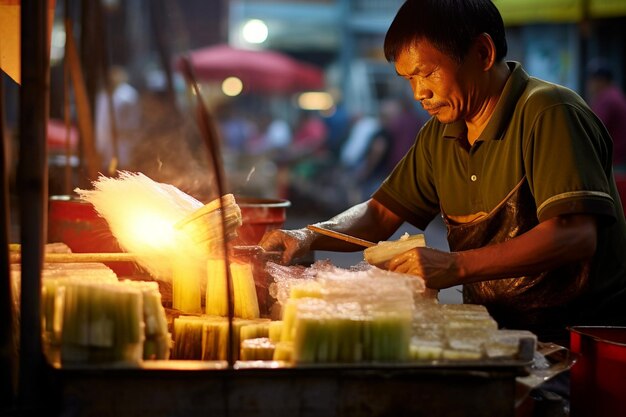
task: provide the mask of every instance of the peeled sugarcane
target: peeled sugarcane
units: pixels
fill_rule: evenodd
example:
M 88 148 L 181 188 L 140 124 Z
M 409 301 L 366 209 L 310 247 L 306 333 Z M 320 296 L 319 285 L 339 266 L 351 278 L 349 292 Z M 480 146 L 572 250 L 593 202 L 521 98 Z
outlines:
M 234 293 L 234 302 L 235 316 L 247 319 L 260 318 L 260 313 L 255 284 L 251 264 L 245 263 L 232 262 L 230 265 L 231 275 L 233 283 Z
M 145 336 L 143 352 L 143 359 L 157 359 L 161 360 L 168 359 L 170 355 L 171 334 L 168 331 L 167 318 L 161 300 L 158 283 L 153 281 L 133 281 L 125 280 L 123 283 L 139 289 L 143 297 L 143 317 L 145 325 Z
M 141 361 L 144 339 L 143 302 L 141 292 L 134 288 L 116 283 L 114 284 L 82 282 L 76 279 L 67 281 L 64 285 L 65 291 L 63 315 L 61 354 L 61 362 L 87 362 L 120 361 L 135 363 Z
M 202 351 L 204 332 L 204 322 L 203 318 L 195 316 L 180 316 L 174 320 L 174 344 L 172 354 L 172 358 L 177 359 L 185 359 L 198 360 L 202 359 Z
M 201 283 L 203 278 L 206 273 L 205 267 L 203 262 L 199 262 L 195 259 L 178 255 L 173 259 L 172 272 L 172 308 L 189 314 L 202 313 L 201 302 Z
M 393 241 L 384 241 L 380 242 L 375 246 L 364 249 L 364 258 L 369 264 L 384 268 L 389 261 L 394 257 L 409 250 L 419 247 L 425 246 L 424 234 L 411 235 L 405 234 L 399 240 Z
M 273 321 L 269 322 L 268 331 L 268 336 L 271 342 L 275 343 L 281 340 L 281 336 L 282 332 L 283 322 L 279 320 L 280 321 Z
M 293 353 L 294 349 L 293 346 L 293 342 L 289 341 L 281 341 L 275 343 L 275 348 L 273 358 L 274 361 L 292 362 L 293 358 Z
M 255 360 L 272 360 L 274 355 L 275 345 L 268 338 L 264 337 L 262 338 L 257 338 L 242 340 L 241 345 L 240 359 L 248 361 Z
M 232 194 L 227 194 L 219 198 L 215 199 L 201 208 L 189 214 L 184 218 L 177 222 L 174 227 L 186 235 L 193 242 L 203 244 L 209 252 L 215 255 L 223 254 L 223 237 L 227 241 L 231 240 L 237 236 L 237 229 L 242 223 L 241 211 Z M 222 229 L 222 220 L 224 224 Z
M 230 274 L 232 281 L 233 296 L 234 302 L 234 316 L 247 319 L 254 319 L 260 317 L 260 312 L 252 268 L 250 264 L 246 263 L 232 262 L 230 265 Z M 228 312 L 225 262 L 223 258 L 209 259 L 207 265 L 207 281 L 205 310 L 207 315 L 213 315 L 226 316 Z

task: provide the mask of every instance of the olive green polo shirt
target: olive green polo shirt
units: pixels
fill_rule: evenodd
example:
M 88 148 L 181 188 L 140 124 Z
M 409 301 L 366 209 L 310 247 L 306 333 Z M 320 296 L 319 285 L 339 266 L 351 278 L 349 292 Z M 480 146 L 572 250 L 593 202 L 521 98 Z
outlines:
M 538 219 L 542 221 L 560 214 L 577 213 L 591 213 L 614 219 L 618 197 L 615 189 L 607 178 L 612 178 L 611 167 L 612 142 L 604 126 L 578 95 L 569 89 L 528 76 L 519 63 L 508 63 L 512 71 L 490 121 L 473 146 L 469 146 L 466 137 L 467 130 L 464 121 L 444 125 L 432 117 L 419 133 L 415 144 L 373 197 L 421 230 L 441 211 L 453 219 L 471 218 L 480 213 L 489 213 L 503 200 L 526 175 L 534 198 Z
M 410 223 L 423 230 L 438 213 L 443 212 L 449 220 L 463 223 L 496 209 L 522 181 L 527 181 L 531 192 L 525 207 L 532 204 L 538 222 L 560 215 L 582 213 L 596 215 L 600 222 L 597 250 L 591 263 L 590 290 L 580 308 L 589 310 L 581 313 L 585 321 L 596 313 L 600 316 L 598 322 L 606 324 L 606 317 L 618 310 L 623 313 L 611 320 L 626 322 L 626 314 L 619 303 L 626 302 L 626 223 L 612 173 L 612 140 L 603 125 L 579 96 L 569 89 L 528 76 L 519 63 L 508 62 L 511 72 L 489 123 L 471 147 L 466 138 L 467 129 L 463 121 L 445 125 L 432 117 L 420 131 L 413 146 L 372 197 Z M 605 310 L 597 306 L 608 299 L 611 307 Z

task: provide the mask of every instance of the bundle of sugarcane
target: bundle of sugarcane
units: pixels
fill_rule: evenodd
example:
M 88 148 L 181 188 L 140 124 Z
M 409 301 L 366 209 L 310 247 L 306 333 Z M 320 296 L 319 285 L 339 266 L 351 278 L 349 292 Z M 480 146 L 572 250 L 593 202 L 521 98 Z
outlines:
M 141 361 L 143 352 L 144 330 L 142 292 L 136 288 L 118 283 L 114 284 L 95 284 L 76 279 L 70 279 L 64 285 L 65 292 L 64 299 L 61 356 L 62 363 L 83 362 L 118 362 L 137 363 Z
M 234 316 L 246 319 L 254 319 L 260 317 L 260 312 L 253 272 L 251 264 L 235 261 L 230 263 L 230 272 L 233 294 L 233 300 Z M 206 314 L 211 315 L 228 316 L 227 280 L 224 257 L 215 259 L 209 259 L 207 263 L 207 278 L 205 308 Z
M 205 245 L 210 253 L 217 254 L 223 252 L 223 238 L 225 235 L 227 242 L 237 236 L 237 229 L 242 223 L 241 211 L 232 194 L 226 194 L 222 198 L 218 198 L 189 214 L 175 224 L 176 228 L 184 233 L 194 242 Z M 225 223 L 222 229 L 222 219 Z
M 59 347 L 62 341 L 61 337 L 63 326 L 66 289 L 67 284 L 78 280 L 90 285 L 118 284 L 117 277 L 113 271 L 104 264 L 91 263 L 85 264 L 75 264 L 69 263 L 62 266 L 54 264 L 47 264 L 42 271 L 41 301 L 42 335 L 44 342 L 53 351 Z
M 154 359 L 159 360 L 169 359 L 170 353 L 171 336 L 168 330 L 167 317 L 161 301 L 161 295 L 159 291 L 158 283 L 153 281 L 136 281 L 124 280 L 123 283 L 141 290 L 143 301 L 143 318 L 145 325 L 145 337 L 143 349 L 143 360 L 150 360 Z

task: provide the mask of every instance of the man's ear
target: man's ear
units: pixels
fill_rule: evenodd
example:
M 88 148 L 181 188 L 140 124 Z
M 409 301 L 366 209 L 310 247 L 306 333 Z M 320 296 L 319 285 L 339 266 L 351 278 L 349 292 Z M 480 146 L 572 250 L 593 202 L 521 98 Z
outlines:
M 476 58 L 478 59 L 482 66 L 483 71 L 487 71 L 493 67 L 495 63 L 496 57 L 496 48 L 493 40 L 490 35 L 486 33 L 482 33 L 475 38 L 472 48 Z

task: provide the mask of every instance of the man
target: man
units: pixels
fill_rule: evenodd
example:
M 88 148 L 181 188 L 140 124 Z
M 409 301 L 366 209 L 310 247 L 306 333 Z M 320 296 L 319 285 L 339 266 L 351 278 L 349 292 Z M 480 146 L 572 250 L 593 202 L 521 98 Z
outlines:
M 542 340 L 568 345 L 567 325 L 626 325 L 626 256 L 626 224 L 613 179 L 611 168 L 611 139 L 605 128 L 580 97 L 568 89 L 527 76 L 519 63 L 504 61 L 507 47 L 501 15 L 490 0 L 408 0 L 399 10 L 387 34 L 384 47 L 387 59 L 394 62 L 397 73 L 410 83 L 415 98 L 432 117 L 421 130 L 412 148 L 369 200 L 317 225 L 373 241 L 386 240 L 406 220 L 422 230 L 441 212 L 447 226 L 451 253 L 428 248 L 413 249 L 392 259 L 388 269 L 422 276 L 430 288 L 440 289 L 462 284 L 465 302 L 485 305 L 501 327 L 532 330 Z M 283 250 L 283 262 L 312 250 L 359 250 L 355 246 L 302 229 L 270 231 L 260 243 L 266 249 Z

